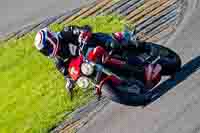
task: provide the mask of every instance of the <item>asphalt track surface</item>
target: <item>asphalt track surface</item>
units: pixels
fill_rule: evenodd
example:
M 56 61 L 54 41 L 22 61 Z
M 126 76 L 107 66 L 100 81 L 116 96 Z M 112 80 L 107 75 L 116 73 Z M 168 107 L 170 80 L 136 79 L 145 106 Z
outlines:
M 81 6 L 82 5 L 86 4 L 90 2 L 95 0 L 1 0 L 0 3 L 0 37 L 4 36 L 4 35 L 9 33 L 20 29 L 20 28 L 33 22 L 38 22 L 48 17 L 53 16 L 64 13 L 64 12 L 72 10 Z
M 181 57 L 183 61 L 183 70 L 176 75 L 176 80 L 168 80 L 162 83 L 162 85 L 158 88 L 157 95 L 150 104 L 144 107 L 138 107 L 121 105 L 116 103 L 112 102 L 105 108 L 96 116 L 83 128 L 78 131 L 81 133 L 196 133 L 200 132 L 200 4 L 199 0 L 189 0 L 190 8 L 187 13 L 184 20 L 180 26 L 177 30 L 176 34 L 172 37 L 166 45 L 167 46 L 175 50 Z

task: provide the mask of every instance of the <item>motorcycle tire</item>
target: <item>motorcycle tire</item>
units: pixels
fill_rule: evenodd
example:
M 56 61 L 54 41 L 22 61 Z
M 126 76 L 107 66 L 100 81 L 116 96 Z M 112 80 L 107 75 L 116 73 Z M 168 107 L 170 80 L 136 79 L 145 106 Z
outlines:
M 144 105 L 151 100 L 147 96 L 143 94 L 139 95 L 134 95 L 130 93 L 128 93 L 122 92 L 118 90 L 114 87 L 108 83 L 104 83 L 101 90 L 102 94 L 102 96 L 104 96 L 113 101 L 119 103 L 129 105 Z
M 174 75 L 175 73 L 180 71 L 181 69 L 181 65 L 182 65 L 180 56 L 175 52 L 171 49 L 161 45 L 151 43 L 150 45 L 152 45 L 152 48 L 156 50 L 156 49 L 158 50 L 158 54 L 161 58 L 161 61 L 160 59 L 159 63 L 162 67 L 161 75 L 164 76 Z M 165 59 L 167 60 L 171 60 L 169 61 L 165 61 Z
M 109 99 L 113 101 L 119 102 L 120 101 L 120 97 L 119 92 L 118 92 L 111 87 L 112 86 L 107 83 L 104 83 L 101 90 L 103 96 L 105 96 Z

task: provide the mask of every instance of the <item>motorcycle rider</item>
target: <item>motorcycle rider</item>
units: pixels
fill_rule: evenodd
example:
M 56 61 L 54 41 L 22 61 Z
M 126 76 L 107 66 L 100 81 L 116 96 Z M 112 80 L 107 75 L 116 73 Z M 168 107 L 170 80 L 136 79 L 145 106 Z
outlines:
M 54 32 L 49 29 L 46 27 L 42 29 L 39 30 L 36 34 L 34 42 L 35 47 L 40 51 L 43 55 L 53 59 L 55 63 L 57 69 L 65 76 L 66 82 L 66 88 L 70 95 L 74 86 L 74 82 L 68 75 L 67 69 L 68 67 L 68 59 L 79 55 L 79 41 L 87 41 L 91 36 L 90 28 L 89 26 L 85 26 L 81 27 L 71 25 L 64 28 L 62 31 L 58 32 Z
M 53 59 L 56 65 L 56 68 L 65 76 L 66 82 L 66 88 L 70 95 L 74 86 L 74 82 L 68 75 L 67 69 L 68 67 L 68 62 L 69 58 L 76 56 L 79 56 L 79 52 L 80 44 L 84 44 L 93 45 L 93 44 L 100 45 L 109 50 L 120 50 L 124 48 L 134 47 L 135 51 L 135 53 L 139 53 L 150 49 L 144 45 L 139 45 L 131 39 L 130 35 L 125 32 L 117 32 L 112 34 L 111 36 L 107 34 L 101 33 L 92 33 L 92 29 L 90 26 L 86 25 L 82 27 L 72 25 L 65 27 L 62 31 L 58 32 L 54 32 L 47 28 L 44 28 L 38 31 L 35 37 L 35 41 L 34 44 L 37 49 L 44 55 L 48 57 Z M 137 64 L 137 61 L 129 61 Z M 93 43 L 88 43 L 91 42 Z

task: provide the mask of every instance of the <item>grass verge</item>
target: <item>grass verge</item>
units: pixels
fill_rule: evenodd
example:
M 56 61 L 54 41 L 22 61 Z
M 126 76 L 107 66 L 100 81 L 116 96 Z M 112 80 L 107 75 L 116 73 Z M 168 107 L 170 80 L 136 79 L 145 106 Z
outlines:
M 33 40 L 36 33 L 33 32 L 17 40 L 13 39 L 7 42 L 1 42 L 0 53 L 0 76 L 1 74 L 0 81 L 0 132 L 3 133 L 41 133 L 45 133 L 47 132 L 58 123 L 67 117 L 66 112 L 71 112 L 80 106 L 89 101 L 92 95 L 91 93 L 85 93 L 76 87 L 75 92 L 75 99 L 71 102 L 64 89 L 64 79 L 62 75 L 58 72 L 56 70 L 53 63 L 48 59 L 43 56 L 38 52 L 37 52 L 33 46 Z M 89 18 L 78 21 L 71 23 L 72 24 L 80 25 L 89 24 L 94 28 L 94 32 L 106 32 L 108 33 L 121 30 L 123 26 L 124 22 L 115 16 L 100 16 L 95 18 Z M 66 24 L 54 24 L 49 27 L 55 31 L 61 30 Z

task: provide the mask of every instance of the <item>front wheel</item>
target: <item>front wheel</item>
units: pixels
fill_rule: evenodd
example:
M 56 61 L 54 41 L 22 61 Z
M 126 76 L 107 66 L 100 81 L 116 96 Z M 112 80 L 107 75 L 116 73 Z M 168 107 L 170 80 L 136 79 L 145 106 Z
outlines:
M 119 92 L 118 92 L 111 87 L 112 86 L 107 83 L 104 83 L 101 89 L 101 91 L 102 95 L 107 97 L 108 98 L 113 101 L 119 102 L 120 100 Z
M 144 93 L 142 94 L 137 94 L 131 93 L 127 91 L 124 90 L 124 91 L 119 90 L 117 87 L 115 87 L 112 85 L 108 83 L 104 83 L 102 86 L 101 90 L 102 94 L 102 96 L 106 96 L 109 99 L 118 103 L 126 104 L 131 105 L 129 104 L 133 105 L 131 104 L 138 105 L 144 105 L 149 99 L 148 100 Z

